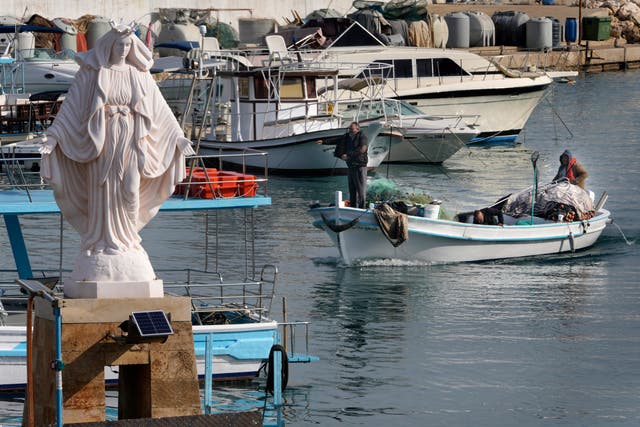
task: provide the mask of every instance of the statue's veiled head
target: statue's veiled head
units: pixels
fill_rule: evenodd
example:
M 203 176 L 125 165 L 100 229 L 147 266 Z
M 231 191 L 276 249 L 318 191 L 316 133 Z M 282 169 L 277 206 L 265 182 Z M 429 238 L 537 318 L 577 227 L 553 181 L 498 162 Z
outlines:
M 151 67 L 153 63 L 153 54 L 135 34 L 130 26 L 120 24 L 112 27 L 112 29 L 100 38 L 92 49 L 84 53 L 80 53 L 76 56 L 76 60 L 82 65 L 87 65 L 95 69 L 103 67 L 107 67 L 117 59 L 125 55 L 125 62 L 133 66 L 141 71 L 148 71 Z

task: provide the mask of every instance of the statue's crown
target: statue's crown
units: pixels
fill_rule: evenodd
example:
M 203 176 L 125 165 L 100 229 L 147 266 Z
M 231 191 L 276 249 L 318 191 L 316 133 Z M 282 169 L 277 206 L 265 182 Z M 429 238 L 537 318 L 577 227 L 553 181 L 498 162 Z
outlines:
M 122 35 L 127 35 L 132 34 L 135 30 L 135 23 L 133 22 L 129 25 L 121 23 L 117 24 L 113 21 L 110 21 L 110 24 L 113 30 L 114 30 Z

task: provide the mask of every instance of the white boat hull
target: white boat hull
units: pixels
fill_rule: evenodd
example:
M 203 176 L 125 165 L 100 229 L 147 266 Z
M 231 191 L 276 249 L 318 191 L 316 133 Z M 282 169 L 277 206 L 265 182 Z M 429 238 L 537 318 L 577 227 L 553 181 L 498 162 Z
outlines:
M 410 163 L 442 163 L 456 153 L 478 135 L 478 132 L 466 126 L 462 129 L 456 129 L 452 127 L 448 127 L 436 129 L 414 126 L 410 123 L 403 123 L 408 126 L 404 129 L 404 137 L 396 144 L 391 146 L 385 162 Z
M 208 334 L 214 334 L 213 378 L 218 379 L 243 379 L 255 377 L 263 361 L 267 359 L 272 346 L 277 343 L 277 322 L 272 321 L 257 323 L 249 323 L 238 325 L 229 324 L 221 325 L 199 325 L 193 326 L 194 341 L 198 374 L 201 378 L 205 371 L 205 350 L 204 343 Z M 0 390 L 23 390 L 27 381 L 26 360 L 26 328 L 22 326 L 2 326 L 0 330 Z M 108 384 L 117 382 L 118 376 L 117 367 L 112 368 L 107 366 L 105 370 L 105 380 Z
M 580 222 L 564 223 L 547 222 L 539 224 L 492 226 L 470 224 L 412 216 L 408 216 L 409 238 L 399 246 L 394 248 L 381 231 L 371 210 L 331 207 L 310 209 L 310 213 L 314 218 L 314 225 L 326 231 L 336 245 L 344 262 L 348 264 L 369 259 L 393 259 L 434 263 L 448 263 L 533 256 L 569 252 L 586 248 L 594 244 L 608 223 L 610 213 L 603 209 L 592 219 Z M 321 212 L 327 220 L 332 221 L 338 216 L 340 224 L 346 224 L 358 217 L 358 222 L 352 227 L 339 233 L 332 231 L 322 219 Z
M 480 134 L 471 141 L 478 142 L 514 141 L 519 133 L 524 127 L 530 116 L 544 95 L 547 87 L 551 83 L 551 79 L 546 76 L 531 79 L 525 87 L 521 79 L 509 79 L 484 81 L 481 85 L 473 81 L 456 84 L 449 84 L 444 91 L 437 87 L 425 88 L 419 94 L 412 91 L 398 93 L 397 97 L 416 105 L 426 113 L 432 115 L 449 115 L 478 116 L 476 129 Z
M 14 74 L 14 85 L 23 89 L 25 93 L 29 93 L 33 94 L 52 91 L 59 92 L 66 92 L 72 83 L 79 68 L 79 65 L 73 61 L 26 61 L 17 63 L 22 66 Z
M 202 140 L 200 150 L 201 154 L 237 153 L 245 150 L 245 155 L 226 158 L 224 160 L 230 163 L 255 169 L 264 169 L 266 164 L 264 156 L 257 155 L 256 151 L 268 153 L 268 168 L 270 172 L 286 174 L 307 174 L 314 175 L 345 174 L 347 170 L 346 163 L 334 156 L 335 145 L 318 144 L 318 141 L 338 137 L 346 132 L 346 128 L 342 126 L 329 129 L 307 132 L 280 138 L 241 142 L 226 142 L 207 140 Z M 382 122 L 373 122 L 361 127 L 370 142 L 368 152 L 368 169 L 375 169 L 380 165 L 388 153 L 389 147 L 388 142 L 376 138 L 383 128 Z

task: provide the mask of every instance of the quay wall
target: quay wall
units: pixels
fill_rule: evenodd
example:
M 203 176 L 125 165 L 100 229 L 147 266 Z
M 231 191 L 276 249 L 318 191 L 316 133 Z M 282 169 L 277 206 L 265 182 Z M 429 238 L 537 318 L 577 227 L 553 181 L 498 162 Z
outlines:
M 518 50 L 514 47 L 493 47 L 471 48 L 469 50 L 483 56 L 494 58 L 505 54 L 505 59 L 498 62 L 510 68 L 523 69 L 532 66 L 538 69 L 548 69 L 556 71 L 577 71 L 592 72 L 615 71 L 640 68 L 640 44 L 617 44 L 613 42 L 606 41 L 604 42 L 584 42 L 580 45 L 574 45 L 568 48 L 559 50 L 537 51 Z
M 590 72 L 608 71 L 640 68 L 640 44 L 626 44 L 624 39 L 611 39 L 600 41 L 583 41 L 579 44 L 568 45 L 564 43 L 563 49 L 543 52 L 535 51 L 529 51 L 508 46 L 495 46 L 472 48 L 468 49 L 484 56 L 509 55 L 513 57 L 511 65 L 516 66 L 534 65 L 538 68 L 549 68 L 560 71 L 575 70 Z M 447 3 L 429 5 L 429 12 L 443 16 L 449 13 L 469 10 L 483 12 L 490 16 L 499 11 L 518 11 L 526 13 L 530 18 L 546 17 L 550 16 L 556 18 L 564 25 L 566 18 L 570 17 L 578 19 L 580 12 L 578 7 L 562 4 L 547 5 L 537 4 L 506 4 L 494 5 L 484 4 Z M 605 8 L 595 9 L 582 8 L 581 16 L 609 16 L 609 10 Z
M 315 10 L 324 7 L 329 7 L 342 13 L 353 12 L 352 0 L 336 0 L 320 2 L 316 0 L 174 0 L 2 0 L 2 15 L 27 18 L 34 14 L 38 14 L 48 19 L 60 17 L 75 19 L 87 14 L 101 16 L 128 23 L 134 20 L 140 23 L 145 24 L 149 22 L 149 15 L 161 8 L 175 8 L 208 9 L 214 11 L 219 20 L 232 26 L 238 30 L 238 18 L 272 18 L 284 24 L 284 16 L 292 20 L 292 10 L 297 11 L 303 18 Z

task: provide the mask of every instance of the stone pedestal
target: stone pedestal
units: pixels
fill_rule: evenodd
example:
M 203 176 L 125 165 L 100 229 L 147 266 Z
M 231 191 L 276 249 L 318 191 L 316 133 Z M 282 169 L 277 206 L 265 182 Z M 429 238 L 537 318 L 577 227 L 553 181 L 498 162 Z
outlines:
M 82 252 L 77 256 L 71 277 L 65 285 L 64 290 L 65 298 L 160 298 L 164 296 L 162 281 L 157 279 L 145 249 L 141 248 L 110 254 L 105 252 L 93 253 Z
M 66 284 L 64 288 L 65 298 L 80 299 L 96 299 L 129 298 L 160 298 L 164 297 L 163 280 L 155 279 L 157 280 L 130 282 L 124 282 L 120 281 L 116 282 L 108 281 L 77 281 Z
M 190 300 L 181 296 L 145 299 L 64 299 L 58 301 L 62 322 L 62 359 L 65 365 L 62 375 L 64 423 L 105 421 L 105 366 L 117 366 L 119 370 L 119 419 L 196 415 L 201 413 L 201 408 L 191 323 Z M 56 412 L 55 385 L 55 371 L 51 369 L 51 363 L 55 358 L 55 327 L 54 308 L 43 299 L 36 299 L 36 315 L 34 332 L 33 359 L 35 406 L 35 425 L 47 425 L 55 422 Z M 123 321 L 127 321 L 132 311 L 164 310 L 170 320 L 174 332 L 165 342 L 127 343 L 119 326 Z

